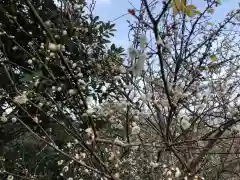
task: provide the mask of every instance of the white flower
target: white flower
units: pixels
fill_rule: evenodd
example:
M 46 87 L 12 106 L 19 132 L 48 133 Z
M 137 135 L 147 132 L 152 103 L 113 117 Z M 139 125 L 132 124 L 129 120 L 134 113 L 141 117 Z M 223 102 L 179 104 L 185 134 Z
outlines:
M 123 146 L 125 144 L 120 140 L 119 140 L 118 136 L 114 141 L 115 143 Z
M 7 180 L 13 180 L 15 178 L 11 175 L 8 175 Z
M 88 115 L 92 115 L 94 112 L 94 110 L 90 108 L 89 109 L 88 108 L 86 112 Z
M 39 121 L 38 117 L 34 117 L 32 118 L 35 123 L 39 123 Z
M 55 57 L 55 53 L 53 52 L 52 52 L 48 55 L 51 57 Z
M 146 55 L 145 54 L 141 54 L 139 57 L 138 61 L 134 64 L 133 68 L 132 72 L 133 70 L 133 75 L 137 77 L 138 76 L 142 73 L 141 72 L 144 68 L 144 64 L 146 59 Z
M 7 118 L 5 115 L 6 114 L 3 114 L 0 119 L 1 121 L 5 123 L 5 121 L 6 123 L 8 119 Z
M 18 50 L 18 47 L 17 46 L 13 46 L 12 49 L 14 51 Z
M 84 80 L 80 79 L 78 79 L 78 83 L 84 85 L 86 84 Z
M 19 96 L 14 97 L 14 101 L 15 103 L 24 104 L 28 101 L 27 96 L 24 94 Z
M 168 170 L 166 174 L 167 176 L 171 176 L 172 175 L 172 171 L 170 170 Z
M 17 120 L 17 119 L 18 118 L 14 117 L 11 119 L 14 124 Z
M 132 61 L 137 57 L 138 53 L 136 49 L 132 47 L 131 46 L 128 50 L 130 59 Z
M 58 45 L 53 43 L 49 43 L 48 48 L 50 50 L 54 52 L 58 51 L 59 49 Z
M 114 127 L 117 129 L 124 129 L 123 125 L 120 123 L 116 124 Z
M 68 142 L 67 145 L 68 148 L 71 148 L 72 147 L 72 143 L 70 142 Z
M 81 158 L 84 159 L 86 158 L 86 153 L 80 153 Z
M 76 75 L 81 78 L 83 77 L 83 74 L 81 72 Z M 83 82 L 85 83 L 84 80 Z M 79 80 L 80 80 L 80 79 L 79 78 Z
M 91 127 L 90 127 L 86 129 L 85 130 L 85 131 L 90 137 L 93 133 L 93 131 Z
M 70 177 L 66 180 L 74 180 L 72 179 L 74 178 Z
M 70 169 L 69 168 L 68 166 L 64 166 L 63 169 L 64 172 L 66 172 Z
M 82 5 L 76 4 L 74 5 L 74 9 L 78 9 L 82 7 Z
M 190 122 L 185 119 L 184 118 L 181 122 L 181 125 L 184 130 L 188 129 L 191 125 L 192 124 L 188 123 Z
M 196 174 L 194 177 L 194 180 L 198 180 L 198 176 Z
M 73 63 L 72 66 L 72 68 L 76 68 L 77 64 L 75 63 Z
M 140 128 L 134 121 L 132 124 L 133 128 L 132 126 L 132 130 L 131 134 L 134 135 L 141 133 L 140 132 Z
M 58 166 L 59 166 L 63 164 L 64 160 L 60 160 L 57 162 Z
M 66 30 L 62 30 L 64 31 L 62 32 L 63 36 L 67 35 L 67 31 Z
M 115 173 L 114 176 L 115 178 L 119 178 L 120 176 L 120 174 L 119 173 Z
M 122 74 L 126 73 L 126 68 L 125 67 L 121 65 L 119 68 L 120 73 L 122 73 Z
M 62 89 L 62 87 L 58 87 L 57 90 L 58 91 L 60 92 Z
M 44 106 L 43 105 L 43 103 L 39 102 L 38 105 L 40 107 Z
M 114 77 L 113 77 L 116 81 L 121 80 L 121 76 L 116 76 Z
M 109 159 L 110 161 L 114 160 L 115 157 L 113 152 L 111 152 L 110 155 Z
M 28 62 L 28 64 L 32 64 L 33 60 L 32 62 L 32 59 L 29 59 Z
M 150 167 L 151 166 L 154 168 L 156 168 L 159 164 L 151 161 L 150 163 Z
M 178 167 L 176 167 L 175 177 L 178 177 L 176 178 L 180 177 L 181 173 Z
M 51 26 L 51 21 L 49 20 L 47 21 L 45 21 L 45 25 L 50 26 Z
M 70 95 L 75 95 L 77 92 L 77 90 L 75 89 L 71 89 L 68 91 Z
M 142 34 L 139 39 L 140 44 L 140 48 L 143 49 L 144 49 L 147 42 L 147 39 L 145 35 L 143 34 Z
M 139 116 L 134 115 L 133 118 L 134 121 L 139 121 Z
M 78 160 L 80 158 L 79 154 L 75 154 L 75 158 Z

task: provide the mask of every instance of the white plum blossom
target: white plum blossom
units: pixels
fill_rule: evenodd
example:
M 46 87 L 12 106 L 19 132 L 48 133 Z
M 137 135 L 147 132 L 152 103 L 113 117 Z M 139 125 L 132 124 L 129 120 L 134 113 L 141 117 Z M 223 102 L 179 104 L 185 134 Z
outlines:
M 80 158 L 79 154 L 75 154 L 75 158 L 78 160 Z
M 139 39 L 140 44 L 140 48 L 143 49 L 145 48 L 147 41 L 146 35 L 142 34 Z
M 138 55 L 138 51 L 134 48 L 132 46 L 128 49 L 130 60 L 133 61 L 134 61 L 134 60 Z
M 89 115 L 91 115 L 95 112 L 94 111 L 92 108 L 88 108 L 90 109 L 87 109 L 86 113 Z
M 140 128 L 134 121 L 132 124 L 133 127 L 132 128 L 131 134 L 134 135 L 141 133 L 140 132 Z
M 73 69 L 75 69 L 77 65 L 77 63 L 73 63 L 72 66 Z
M 63 168 L 63 172 L 66 172 L 70 169 L 69 168 L 68 166 L 64 166 Z
M 134 115 L 133 118 L 134 121 L 139 121 L 139 116 Z
M 68 142 L 67 145 L 68 148 L 71 148 L 72 147 L 72 143 L 70 142 Z
M 58 87 L 57 90 L 59 93 L 62 89 L 62 87 Z
M 8 119 L 7 118 L 5 114 L 3 114 L 0 119 L 2 123 L 3 121 L 3 123 L 7 122 Z
M 63 164 L 64 160 L 60 160 L 57 162 L 58 166 L 59 166 Z
M 25 95 L 27 94 L 24 94 L 14 97 L 14 102 L 20 104 L 25 104 L 28 100 L 27 96 Z
M 65 30 L 63 30 L 62 34 L 63 36 L 67 35 L 67 31 Z
M 32 59 L 29 59 L 28 62 L 28 64 L 32 64 L 33 63 Z
M 45 21 L 45 25 L 47 26 L 51 26 L 51 21 L 49 20 L 47 21 Z
M 145 54 L 141 54 L 139 57 L 138 61 L 135 63 L 132 70 L 133 74 L 135 77 L 140 76 L 141 73 L 144 68 L 144 64 L 146 59 L 146 55 Z
M 119 178 L 120 176 L 120 174 L 119 173 L 115 173 L 114 176 L 115 178 Z
M 14 117 L 11 119 L 14 124 L 17 120 L 17 119 L 18 118 Z
M 49 43 L 48 45 L 48 49 L 54 52 L 58 51 L 59 50 L 58 45 L 53 43 Z
M 184 119 L 181 121 L 181 125 L 184 130 L 188 129 L 191 125 L 188 120 Z
M 39 121 L 38 116 L 37 118 L 36 116 L 32 118 L 35 123 L 39 123 Z
M 178 167 L 176 167 L 175 177 L 178 177 L 176 178 L 180 177 L 181 173 Z
M 119 140 L 118 136 L 117 139 L 116 137 L 114 141 L 117 145 L 118 144 L 123 146 L 124 144 L 125 143 L 120 140 Z
M 75 89 L 71 89 L 67 92 L 71 95 L 73 95 L 77 94 L 77 90 Z
M 110 157 L 107 159 L 111 161 L 114 160 L 115 156 L 113 152 L 110 152 Z
M 80 153 L 81 158 L 84 159 L 86 158 L 86 153 Z
M 120 73 L 122 73 L 122 74 L 126 73 L 126 68 L 125 67 L 121 65 L 119 68 Z
M 167 176 L 171 176 L 172 175 L 172 171 L 170 170 L 168 170 L 166 174 Z
M 93 134 L 93 130 L 90 126 L 89 128 L 85 129 L 85 132 L 89 135 L 87 136 L 91 136 Z
M 13 180 L 15 178 L 11 175 L 8 175 L 7 180 Z
M 150 165 L 151 167 L 155 168 L 159 166 L 159 163 L 153 162 L 151 160 Z

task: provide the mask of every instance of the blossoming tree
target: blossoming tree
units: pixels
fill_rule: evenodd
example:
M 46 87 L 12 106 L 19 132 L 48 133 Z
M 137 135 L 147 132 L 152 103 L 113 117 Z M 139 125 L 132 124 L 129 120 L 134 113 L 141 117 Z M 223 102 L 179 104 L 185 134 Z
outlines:
M 108 179 L 156 179 L 171 180 L 234 179 L 239 178 L 239 105 L 239 38 L 240 10 L 230 11 L 220 24 L 211 22 L 211 17 L 221 4 L 220 0 L 209 0 L 203 1 L 205 9 L 200 9 L 186 0 L 142 1 L 140 10 L 134 9 L 128 10 L 129 14 L 135 18 L 136 22 L 129 22 L 133 36 L 133 43 L 128 50 L 128 56 L 124 58 L 122 49 L 113 44 L 109 47 L 107 38 L 112 35 L 114 24 L 101 22 L 98 17 L 93 15 L 94 1 L 89 4 L 78 1 L 61 1 L 56 5 L 51 1 L 3 1 L 0 12 L 3 17 L 0 28 L 1 60 L 1 77 L 3 81 L 1 85 L 1 126 L 6 138 L 11 134 L 12 128 L 21 130 L 10 142 L 4 139 L 1 148 L 1 173 L 9 179 Z

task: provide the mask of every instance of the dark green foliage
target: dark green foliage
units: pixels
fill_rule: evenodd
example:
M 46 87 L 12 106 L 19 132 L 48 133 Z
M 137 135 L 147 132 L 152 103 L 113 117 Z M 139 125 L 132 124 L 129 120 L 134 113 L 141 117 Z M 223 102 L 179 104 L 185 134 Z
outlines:
M 66 131 L 67 128 L 73 130 L 73 125 L 77 130 L 86 129 L 89 125 L 89 120 L 81 116 L 85 110 L 84 104 L 79 104 L 81 96 L 72 97 L 67 90 L 77 88 L 74 78 L 80 78 L 86 82 L 86 88 L 82 91 L 84 96 L 92 96 L 94 100 L 100 103 L 107 98 L 109 93 L 114 90 L 110 86 L 106 93 L 102 93 L 102 88 L 108 82 L 112 81 L 112 77 L 120 72 L 116 71 L 122 60 L 121 56 L 123 52 L 123 48 L 111 45 L 110 49 L 106 48 L 110 42 L 109 38 L 113 35 L 115 25 L 108 22 L 106 23 L 100 20 L 98 16 L 94 17 L 84 12 L 83 7 L 85 4 L 79 9 L 66 8 L 62 11 L 52 0 L 36 0 L 30 1 L 39 15 L 58 44 L 64 44 L 66 49 L 62 53 L 62 57 L 56 54 L 55 57 L 50 57 L 50 52 L 48 52 L 48 43 L 53 43 L 51 39 L 41 23 L 36 17 L 25 0 L 4 0 L 0 2 L 0 33 L 0 56 L 3 63 L 0 67 L 0 94 L 8 94 L 0 97 L 0 105 L 1 115 L 5 110 L 1 108 L 6 105 L 15 109 L 7 116 L 9 121 L 0 124 L 0 139 L 2 140 L 4 148 L 4 156 L 9 158 L 5 160 L 5 168 L 9 171 L 24 176 L 23 170 L 16 167 L 16 161 L 20 153 L 24 158 L 24 163 L 28 164 L 27 168 L 31 174 L 40 175 L 41 179 L 61 179 L 59 176 L 59 168 L 55 165 L 60 155 L 48 147 L 44 149 L 44 144 L 35 138 L 27 143 L 22 141 L 28 131 L 20 122 L 12 123 L 10 119 L 13 117 L 18 118 L 40 136 L 44 136 L 43 128 L 46 131 L 52 128 L 51 136 L 59 148 L 65 148 L 67 142 L 73 140 L 73 136 Z M 23 106 L 23 109 L 15 106 L 11 100 L 18 95 L 17 91 L 21 92 L 27 91 L 32 103 Z M 62 62 L 61 58 L 65 58 L 74 76 L 73 78 Z M 94 120 L 96 129 L 100 128 L 105 124 L 101 120 Z M 36 117 L 42 121 L 40 125 L 34 122 L 31 117 Z M 75 121 L 68 121 L 73 114 L 77 117 Z M 64 113 L 55 110 L 56 108 L 57 103 Z M 61 87 L 61 91 L 53 90 L 53 87 Z M 67 2 L 73 5 L 78 2 L 72 1 Z M 63 123 L 66 128 L 66 130 L 58 124 Z M 65 29 L 68 34 L 61 34 Z M 78 77 L 78 73 L 82 73 L 82 77 Z M 38 106 L 41 102 L 41 111 Z M 77 68 L 72 67 L 76 63 Z M 69 112 L 64 111 L 68 108 Z M 47 23 L 51 20 L 51 24 Z M 112 70 L 113 64 L 115 68 Z

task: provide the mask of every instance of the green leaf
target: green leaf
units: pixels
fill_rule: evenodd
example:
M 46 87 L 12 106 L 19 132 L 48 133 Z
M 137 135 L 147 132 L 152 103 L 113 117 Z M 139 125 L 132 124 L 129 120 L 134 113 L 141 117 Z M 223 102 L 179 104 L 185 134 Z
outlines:
M 214 25 L 214 23 L 212 22 L 207 22 L 208 25 Z
M 110 27 L 110 29 L 113 29 L 115 26 L 115 24 L 111 24 Z
M 102 39 L 103 43 L 110 43 L 111 41 L 107 39 L 103 39 L 103 41 Z
M 99 29 L 100 34 L 104 33 L 103 32 L 103 26 L 100 26 Z
M 211 55 L 210 58 L 212 61 L 217 61 L 217 59 L 216 55 Z
M 107 34 L 103 34 L 104 37 L 109 38 L 111 37 Z
M 195 10 L 194 13 L 199 15 L 200 13 L 201 15 L 201 11 L 197 10 Z
M 115 44 L 112 44 L 111 46 L 111 50 L 115 50 L 116 48 Z
M 187 15 L 187 16 L 192 17 L 194 16 L 194 12 L 196 8 L 196 6 L 192 5 L 188 5 L 187 7 L 186 5 L 185 11 Z
M 97 17 L 94 17 L 93 21 L 95 22 L 99 20 L 99 16 L 95 16 Z

